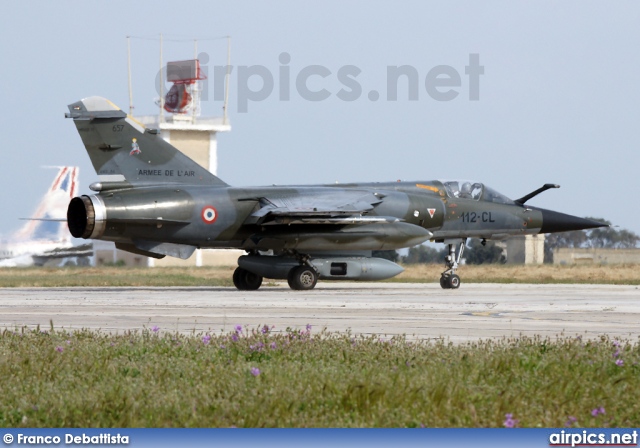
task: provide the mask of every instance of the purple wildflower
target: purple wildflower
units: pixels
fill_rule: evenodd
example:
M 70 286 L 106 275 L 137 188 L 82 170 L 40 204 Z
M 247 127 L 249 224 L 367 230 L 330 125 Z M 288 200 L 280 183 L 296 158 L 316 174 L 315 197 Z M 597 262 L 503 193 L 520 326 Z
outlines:
M 277 346 L 276 342 L 272 342 L 270 345 L 270 348 L 275 350 L 277 347 Z
M 568 416 L 567 422 L 565 424 L 566 427 L 570 427 L 577 423 L 577 418 L 573 416 Z
M 618 340 L 614 340 L 613 343 L 613 344 L 615 347 L 619 347 L 620 346 L 620 342 Z
M 307 324 L 306 327 L 306 331 L 309 332 L 311 331 L 312 327 L 312 325 L 311 324 Z
M 56 347 L 56 351 L 60 352 L 61 353 L 62 353 L 64 349 L 62 348 L 64 347 L 58 346 Z
M 622 366 L 624 365 L 624 361 L 621 359 L 617 359 L 615 362 L 616 365 L 618 366 Z
M 600 407 L 596 408 L 591 411 L 591 415 L 594 417 L 596 417 L 601 414 L 605 414 L 605 410 L 604 407 Z
M 67 344 L 71 344 L 71 341 L 69 340 L 66 341 Z
M 234 327 L 236 333 L 241 333 L 242 331 L 242 326 L 240 325 L 236 325 L 235 328 Z
M 515 419 L 513 419 L 513 414 L 508 413 L 510 414 L 505 414 L 505 419 L 504 423 L 503 423 L 506 428 L 513 428 L 517 426 L 519 422 L 519 420 Z
M 238 337 L 237 333 L 233 333 L 235 334 L 232 334 L 231 338 L 233 342 L 237 342 L 239 338 Z
M 157 326 L 154 326 L 150 329 L 155 333 L 156 333 L 161 329 Z
M 251 374 L 255 377 L 259 376 L 261 372 L 260 371 L 258 368 L 254 367 L 253 366 L 250 370 Z
M 210 340 L 211 340 L 211 336 L 208 334 L 203 337 L 202 336 L 202 341 L 205 345 L 209 344 Z
M 270 329 L 268 325 L 264 325 L 261 329 L 262 334 L 266 334 L 269 333 Z
M 620 352 L 621 351 L 617 350 L 616 351 L 613 356 L 615 357 L 613 358 L 618 358 L 620 356 Z

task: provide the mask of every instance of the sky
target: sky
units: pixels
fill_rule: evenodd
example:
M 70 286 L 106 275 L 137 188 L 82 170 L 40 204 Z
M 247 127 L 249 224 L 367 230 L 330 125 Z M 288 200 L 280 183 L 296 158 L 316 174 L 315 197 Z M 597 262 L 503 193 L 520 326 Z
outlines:
M 233 186 L 469 178 L 483 182 L 509 197 L 518 198 L 546 183 L 560 183 L 561 189 L 547 191 L 529 202 L 533 205 L 579 216 L 598 216 L 640 234 L 636 192 L 640 191 L 638 110 L 640 103 L 640 59 L 636 48 L 640 39 L 640 2 L 539 1 L 443 1 L 199 2 L 138 1 L 85 2 L 63 1 L 6 2 L 0 20 L 0 85 L 4 107 L 0 111 L 2 208 L 0 234 L 5 237 L 22 225 L 18 218 L 30 216 L 56 172 L 43 166 L 79 165 L 82 195 L 97 178 L 72 121 L 64 118 L 68 104 L 89 96 L 102 96 L 128 110 L 127 36 L 131 36 L 133 101 L 136 115 L 157 114 L 159 55 L 159 34 L 164 34 L 163 61 L 193 59 L 195 37 L 210 77 L 205 83 L 209 98 L 202 103 L 203 116 L 222 115 L 222 101 L 214 99 L 215 67 L 226 64 L 226 40 L 217 38 L 231 35 L 230 132 L 218 136 L 218 176 Z M 389 98 L 388 71 L 400 66 L 417 76 L 416 80 L 399 77 L 397 100 Z M 483 73 L 466 74 L 474 56 Z

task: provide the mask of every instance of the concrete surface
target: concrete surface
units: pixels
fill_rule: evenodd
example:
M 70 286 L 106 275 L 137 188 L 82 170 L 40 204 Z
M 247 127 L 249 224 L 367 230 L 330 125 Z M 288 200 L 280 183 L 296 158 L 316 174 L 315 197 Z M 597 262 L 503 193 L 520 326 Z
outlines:
M 457 290 L 442 290 L 437 284 L 341 283 L 319 283 L 315 290 L 307 292 L 292 291 L 286 285 L 266 286 L 255 292 L 241 292 L 231 288 L 55 288 L 49 289 L 27 288 L 0 288 L 0 329 L 39 325 L 47 330 L 51 319 L 56 328 L 74 329 L 87 328 L 112 332 L 158 326 L 163 331 L 231 331 L 236 324 L 254 326 L 264 324 L 275 325 L 275 331 L 312 325 L 314 333 L 325 327 L 330 331 L 343 331 L 349 329 L 354 333 L 387 335 L 406 334 L 408 338 L 443 338 L 455 342 L 526 335 L 596 337 L 603 334 L 636 340 L 640 335 L 640 289 L 636 286 L 580 285 L 464 284 Z

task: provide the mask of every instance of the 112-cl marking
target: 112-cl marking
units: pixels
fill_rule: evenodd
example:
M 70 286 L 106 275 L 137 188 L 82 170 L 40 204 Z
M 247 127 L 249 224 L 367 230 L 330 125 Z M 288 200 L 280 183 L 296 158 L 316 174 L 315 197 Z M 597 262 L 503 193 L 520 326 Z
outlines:
M 496 222 L 492 217 L 491 212 L 484 212 L 480 213 L 472 212 L 465 212 L 461 214 L 461 218 L 463 222 L 476 223 L 476 222 L 491 223 Z

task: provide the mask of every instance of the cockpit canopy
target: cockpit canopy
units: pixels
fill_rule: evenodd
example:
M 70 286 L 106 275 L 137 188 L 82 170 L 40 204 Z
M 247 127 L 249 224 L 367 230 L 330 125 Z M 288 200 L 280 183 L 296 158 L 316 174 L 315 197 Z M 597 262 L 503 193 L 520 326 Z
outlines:
M 464 180 L 455 180 L 453 181 L 441 181 L 448 197 L 458 199 L 482 200 L 484 201 L 505 204 L 513 204 L 514 201 L 489 187 L 486 186 L 482 183 Z

